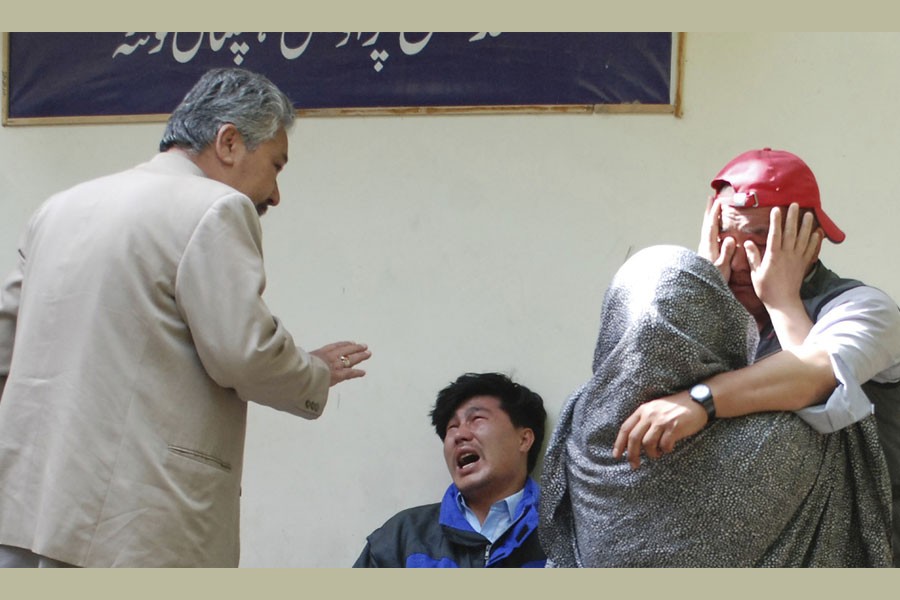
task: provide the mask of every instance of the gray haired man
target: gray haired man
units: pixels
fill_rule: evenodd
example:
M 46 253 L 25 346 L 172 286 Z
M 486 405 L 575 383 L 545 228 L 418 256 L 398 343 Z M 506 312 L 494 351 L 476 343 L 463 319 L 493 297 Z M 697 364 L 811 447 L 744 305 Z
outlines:
M 288 160 L 288 132 L 295 118 L 290 100 L 265 77 L 238 68 L 206 72 L 171 115 L 157 157 L 130 170 L 77 185 L 48 199 L 31 218 L 19 244 L 16 265 L 0 292 L 0 566 L 76 565 L 89 567 L 238 566 L 239 507 L 247 400 L 312 420 L 323 412 L 331 385 L 366 374 L 357 365 L 371 356 L 365 344 L 338 342 L 306 353 L 262 301 L 265 280 L 259 217 L 281 200 L 276 178 Z

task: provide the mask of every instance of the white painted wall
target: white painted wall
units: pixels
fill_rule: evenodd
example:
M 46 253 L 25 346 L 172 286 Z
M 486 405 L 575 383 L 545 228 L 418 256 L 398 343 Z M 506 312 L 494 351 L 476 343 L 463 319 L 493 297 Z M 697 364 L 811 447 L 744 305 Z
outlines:
M 280 180 L 284 203 L 264 218 L 269 304 L 307 349 L 347 337 L 369 343 L 374 353 L 367 378 L 336 387 L 323 418 L 313 423 L 255 406 L 250 413 L 243 495 L 243 566 L 336 567 L 352 564 L 368 533 L 401 508 L 438 500 L 449 480 L 427 413 L 438 390 L 464 371 L 502 370 L 543 395 L 553 422 L 568 394 L 588 377 L 602 293 L 612 274 L 629 252 L 657 242 L 695 246 L 709 180 L 726 161 L 746 149 L 767 146 L 791 150 L 806 159 L 818 176 L 826 209 L 849 236 L 845 244 L 825 247 L 822 258 L 840 274 L 861 278 L 900 299 L 894 198 L 900 191 L 897 147 L 900 113 L 892 104 L 900 95 L 900 34 L 688 34 L 683 119 L 660 115 L 542 115 L 303 118 L 291 135 L 291 162 Z M 135 165 L 154 154 L 161 124 L 2 128 L 0 140 L 0 273 L 12 268 L 18 235 L 31 211 L 49 194 L 82 180 Z

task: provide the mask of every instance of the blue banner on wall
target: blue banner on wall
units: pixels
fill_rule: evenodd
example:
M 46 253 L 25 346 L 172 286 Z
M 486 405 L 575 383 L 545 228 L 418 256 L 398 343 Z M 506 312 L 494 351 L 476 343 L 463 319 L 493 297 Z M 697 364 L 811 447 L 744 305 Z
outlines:
M 239 66 L 266 74 L 291 97 L 298 109 L 625 104 L 671 105 L 673 33 L 137 33 L 78 33 L 8 33 L 7 119 L 20 119 L 169 114 L 204 70 L 214 67 Z

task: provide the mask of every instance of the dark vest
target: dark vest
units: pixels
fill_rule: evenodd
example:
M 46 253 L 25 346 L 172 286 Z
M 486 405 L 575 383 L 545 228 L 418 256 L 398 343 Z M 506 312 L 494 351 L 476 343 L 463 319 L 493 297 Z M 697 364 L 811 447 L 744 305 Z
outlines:
M 870 381 L 862 384 L 863 391 L 873 404 L 881 444 L 884 451 L 892 486 L 893 508 L 892 512 L 893 530 L 894 566 L 900 566 L 900 383 L 886 384 Z M 856 280 L 840 278 L 819 262 L 811 279 L 801 286 L 801 298 L 808 314 L 813 322 L 817 321 L 820 311 L 827 303 L 846 291 L 865 284 Z M 756 359 L 758 360 L 780 350 L 780 345 L 770 322 L 760 333 L 760 341 L 757 351 Z

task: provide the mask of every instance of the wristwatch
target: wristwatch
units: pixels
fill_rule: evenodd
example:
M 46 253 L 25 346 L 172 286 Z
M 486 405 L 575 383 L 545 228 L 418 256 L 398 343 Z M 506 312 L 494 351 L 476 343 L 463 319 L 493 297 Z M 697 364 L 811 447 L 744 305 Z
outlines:
M 690 398 L 701 405 L 707 413 L 709 421 L 712 421 L 716 415 L 715 407 L 711 390 L 708 385 L 701 383 L 692 387 L 689 392 Z

